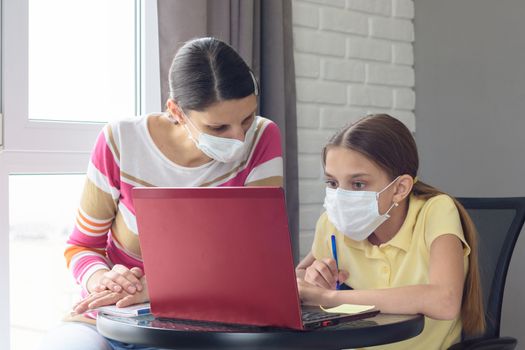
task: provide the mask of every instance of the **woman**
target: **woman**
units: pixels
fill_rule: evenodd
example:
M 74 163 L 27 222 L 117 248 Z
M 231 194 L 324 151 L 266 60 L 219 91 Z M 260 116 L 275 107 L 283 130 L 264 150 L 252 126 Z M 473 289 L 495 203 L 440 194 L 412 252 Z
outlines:
M 465 209 L 453 198 L 417 179 L 418 159 L 416 144 L 409 130 L 399 121 L 389 115 L 373 115 L 362 119 L 335 134 L 323 151 L 323 162 L 326 178 L 325 212 L 318 221 L 312 250 L 297 268 L 299 292 L 303 303 L 330 306 L 346 303 L 374 305 L 384 313 L 421 314 L 426 315 L 424 331 L 413 339 L 383 347 L 387 349 L 445 349 L 460 339 L 462 330 L 468 334 L 480 332 L 485 328 L 477 259 L 477 242 L 475 228 Z M 337 264 L 332 255 L 332 234 L 335 238 L 338 259 Z M 353 291 L 336 288 L 339 282 L 351 287 Z
M 146 279 L 144 275 L 133 205 L 131 198 L 131 188 L 138 186 L 180 187 L 215 186 L 282 186 L 282 160 L 280 134 L 276 124 L 255 114 L 257 106 L 258 84 L 252 72 L 242 59 L 230 46 L 214 38 L 202 38 L 187 42 L 176 54 L 169 71 L 169 96 L 166 113 L 129 119 L 107 125 L 99 136 L 92 153 L 75 227 L 69 238 L 65 255 L 68 266 L 76 280 L 82 287 L 84 299 L 74 307 L 74 320 L 94 323 L 94 315 L 86 311 L 98 306 L 113 304 L 125 306 L 148 300 Z M 65 324 L 49 336 L 43 349 L 116 349 L 123 345 L 100 336 L 94 326 L 83 323 Z M 63 340 L 65 334 L 69 334 L 73 343 Z

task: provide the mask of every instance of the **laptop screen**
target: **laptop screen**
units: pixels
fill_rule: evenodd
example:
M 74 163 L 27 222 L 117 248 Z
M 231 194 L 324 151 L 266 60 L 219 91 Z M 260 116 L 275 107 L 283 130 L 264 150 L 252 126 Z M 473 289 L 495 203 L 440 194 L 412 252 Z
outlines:
M 301 317 L 283 189 L 276 187 L 214 187 L 210 188 L 134 188 L 133 195 L 142 254 L 151 302 L 152 313 L 156 316 L 262 326 L 275 326 L 302 329 Z

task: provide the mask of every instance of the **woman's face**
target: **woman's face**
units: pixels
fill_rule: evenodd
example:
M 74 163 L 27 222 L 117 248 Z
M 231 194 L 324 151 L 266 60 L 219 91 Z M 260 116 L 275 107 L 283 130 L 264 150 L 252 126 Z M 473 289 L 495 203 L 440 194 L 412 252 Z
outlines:
M 390 184 L 391 180 L 385 171 L 362 154 L 353 150 L 338 146 L 328 148 L 326 153 L 325 176 L 325 180 L 328 187 L 335 188 L 339 188 L 351 191 L 369 191 L 378 192 L 382 190 Z M 379 209 L 380 213 L 386 212 L 392 204 L 396 186 L 393 184 L 379 195 Z
M 203 111 L 187 111 L 186 115 L 190 118 L 196 128 L 201 132 L 215 136 L 240 140 L 244 141 L 246 132 L 254 120 L 257 107 L 257 101 L 256 96 L 252 94 L 246 97 L 239 99 L 222 101 L 214 104 Z M 191 123 L 188 123 L 191 131 L 195 138 L 199 132 L 191 127 Z M 181 123 L 187 123 L 187 122 L 183 117 Z

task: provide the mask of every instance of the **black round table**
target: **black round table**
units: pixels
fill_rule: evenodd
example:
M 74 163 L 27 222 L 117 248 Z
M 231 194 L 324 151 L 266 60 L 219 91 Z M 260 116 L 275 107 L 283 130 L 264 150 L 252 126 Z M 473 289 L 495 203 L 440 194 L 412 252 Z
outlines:
M 380 314 L 370 318 L 348 322 L 334 326 L 305 331 L 299 331 L 284 329 L 275 329 L 251 327 L 234 327 L 217 324 L 201 323 L 156 318 L 152 315 L 147 315 L 135 317 L 120 317 L 99 313 L 97 320 L 97 327 L 102 336 L 126 343 L 169 349 L 324 349 L 322 350 L 352 348 L 379 345 L 400 341 L 414 337 L 421 333 L 424 327 L 424 317 L 420 315 L 406 315 Z

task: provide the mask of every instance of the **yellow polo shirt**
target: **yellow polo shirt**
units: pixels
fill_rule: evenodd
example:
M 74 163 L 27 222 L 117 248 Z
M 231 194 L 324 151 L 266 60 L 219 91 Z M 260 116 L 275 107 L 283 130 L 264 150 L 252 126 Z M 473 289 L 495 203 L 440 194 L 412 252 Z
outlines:
M 380 289 L 429 283 L 429 270 L 430 248 L 434 239 L 444 234 L 454 234 L 463 242 L 464 250 L 465 277 L 468 267 L 468 256 L 471 250 L 464 238 L 459 213 L 452 199 L 446 195 L 439 195 L 426 200 L 411 195 L 409 202 L 409 206 L 406 218 L 398 233 L 389 241 L 378 246 L 373 245 L 366 240 L 362 241 L 354 241 L 338 231 L 329 221 L 326 212 L 322 214 L 318 221 L 312 249 L 313 256 L 317 259 L 332 257 L 331 242 L 331 233 L 336 235 L 339 268 L 349 271 L 349 278 L 345 283 L 355 289 Z M 451 345 L 459 341 L 461 336 L 461 318 L 445 321 L 431 319 L 425 316 L 425 326 L 423 332 L 416 337 L 401 342 L 370 348 L 390 350 L 399 349 L 446 349 Z

